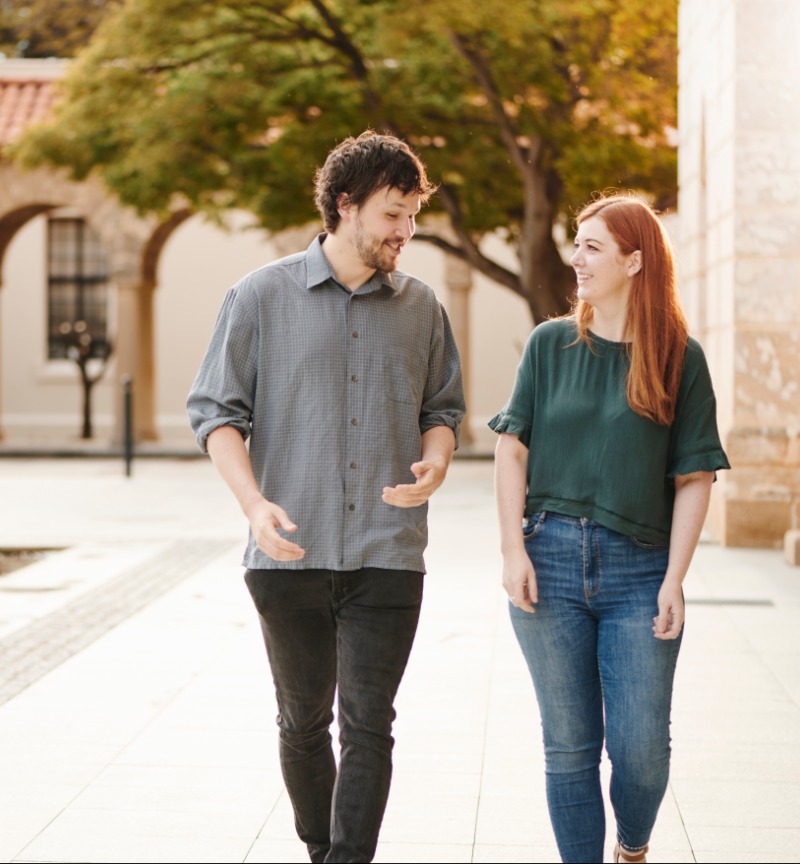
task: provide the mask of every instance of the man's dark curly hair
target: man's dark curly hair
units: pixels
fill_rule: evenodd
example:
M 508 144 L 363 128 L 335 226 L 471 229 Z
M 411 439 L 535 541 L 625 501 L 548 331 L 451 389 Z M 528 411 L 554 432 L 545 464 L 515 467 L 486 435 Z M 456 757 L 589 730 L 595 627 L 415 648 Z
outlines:
M 385 187 L 398 188 L 403 194 L 418 193 L 424 205 L 437 188 L 429 180 L 422 162 L 406 143 L 396 137 L 367 130 L 355 138 L 349 137 L 336 146 L 329 154 L 323 166 L 317 170 L 315 178 L 315 203 L 322 217 L 325 230 L 333 233 L 341 220 L 336 202 L 344 192 L 351 203 L 360 206 L 375 192 Z

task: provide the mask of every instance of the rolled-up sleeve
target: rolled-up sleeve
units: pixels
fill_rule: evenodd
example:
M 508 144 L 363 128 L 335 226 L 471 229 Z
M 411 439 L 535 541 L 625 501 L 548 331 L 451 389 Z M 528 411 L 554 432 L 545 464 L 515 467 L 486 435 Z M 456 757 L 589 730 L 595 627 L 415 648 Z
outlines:
M 245 440 L 250 436 L 257 375 L 258 343 L 259 339 L 258 328 L 257 299 L 240 283 L 229 290 L 220 310 L 210 343 L 187 399 L 187 410 L 190 424 L 200 449 L 207 453 L 207 437 L 220 426 L 230 425 L 237 429 Z
M 420 432 L 423 433 L 438 426 L 446 426 L 453 431 L 458 447 L 460 426 L 466 411 L 459 354 L 447 315 L 443 307 L 439 303 L 432 330 L 428 369 L 419 421 Z

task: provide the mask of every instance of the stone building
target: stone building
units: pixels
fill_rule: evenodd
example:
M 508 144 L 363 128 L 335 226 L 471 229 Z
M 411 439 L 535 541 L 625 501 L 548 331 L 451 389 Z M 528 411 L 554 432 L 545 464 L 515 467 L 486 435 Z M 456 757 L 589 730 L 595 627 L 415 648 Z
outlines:
M 681 282 L 691 326 L 707 351 L 718 400 L 720 431 L 734 470 L 720 473 L 709 521 L 710 531 L 728 546 L 780 546 L 787 531 L 800 529 L 800 160 L 800 57 L 795 40 L 800 29 L 799 0 L 681 0 L 679 11 L 679 202 Z

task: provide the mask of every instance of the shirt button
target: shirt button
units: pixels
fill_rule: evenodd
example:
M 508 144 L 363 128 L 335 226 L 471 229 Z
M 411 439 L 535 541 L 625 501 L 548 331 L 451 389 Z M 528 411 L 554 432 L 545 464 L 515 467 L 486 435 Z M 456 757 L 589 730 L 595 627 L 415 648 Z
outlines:
M 354 504 L 350 504 L 349 506 L 349 510 L 352 511 L 356 510 L 355 509 L 355 505 Z
M 358 331 L 353 331 L 352 333 L 352 337 L 354 338 L 358 338 L 359 336 L 359 335 Z
M 355 462 L 351 462 L 350 464 L 350 468 L 352 469 L 356 469 L 357 467 L 357 463 Z
M 356 425 L 358 425 L 358 421 L 356 418 L 352 418 L 351 420 L 351 424 L 355 426 Z
M 358 375 L 352 375 L 351 377 L 351 381 L 356 382 L 360 379 L 359 378 Z

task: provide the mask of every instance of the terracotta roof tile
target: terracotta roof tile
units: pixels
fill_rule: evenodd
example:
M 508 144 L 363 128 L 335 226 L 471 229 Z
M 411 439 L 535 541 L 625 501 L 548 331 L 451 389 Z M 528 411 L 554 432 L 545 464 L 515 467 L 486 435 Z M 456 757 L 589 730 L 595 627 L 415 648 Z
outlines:
M 57 61 L 49 62 L 16 60 L 0 62 L 0 146 L 9 143 L 17 138 L 31 124 L 47 118 L 51 111 L 55 96 L 54 84 L 63 73 L 66 64 Z

